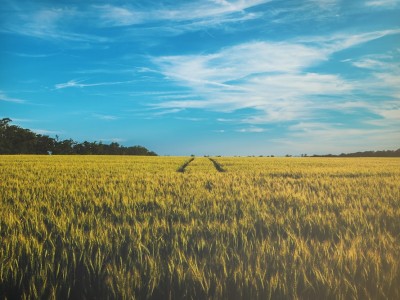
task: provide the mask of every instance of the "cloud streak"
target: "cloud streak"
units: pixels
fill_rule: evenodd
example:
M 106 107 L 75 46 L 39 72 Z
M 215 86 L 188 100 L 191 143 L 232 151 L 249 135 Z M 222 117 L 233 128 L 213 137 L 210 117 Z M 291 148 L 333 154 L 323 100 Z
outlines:
M 62 134 L 62 132 L 61 131 L 57 131 L 42 129 L 32 129 L 30 130 L 38 134 L 43 135 L 51 135 Z
M 196 99 L 175 99 L 152 104 L 161 109 L 211 109 L 217 111 L 235 111 L 241 109 L 252 109 L 256 111 L 252 116 L 242 119 L 243 123 L 258 124 L 274 122 L 287 122 L 293 120 L 315 118 L 318 111 L 322 109 L 339 109 L 330 103 L 321 105 L 320 101 L 328 95 L 332 98 L 338 96 L 345 96 L 349 97 L 359 89 L 363 88 L 363 84 L 344 79 L 338 74 L 325 74 L 308 71 L 312 68 L 328 61 L 334 53 L 390 35 L 399 34 L 400 30 L 394 29 L 390 30 L 367 32 L 353 35 L 347 34 L 335 34 L 330 36 L 299 38 L 291 41 L 279 42 L 249 42 L 225 48 L 218 52 L 199 55 L 188 55 L 157 57 L 153 58 L 153 62 L 166 78 L 192 90 L 192 94 L 198 95 Z M 385 73 L 377 73 L 373 76 L 378 79 L 382 86 L 399 86 L 398 77 Z M 361 67 L 385 67 L 386 65 L 377 61 L 365 60 L 352 63 Z
M 93 117 L 101 120 L 110 121 L 114 121 L 120 119 L 120 117 L 112 115 L 97 114 L 93 114 Z
M 394 7 L 397 5 L 399 5 L 400 1 L 396 0 L 374 0 L 370 1 L 368 1 L 364 4 L 367 6 L 372 7 Z
M 5 94 L 4 92 L 0 91 L 0 101 L 3 101 L 8 102 L 21 104 L 26 103 L 26 100 L 21 99 L 17 98 L 11 97 Z
M 273 1 L 271 0 L 241 0 L 239 1 L 199 1 L 186 3 L 172 8 L 164 7 L 155 7 L 151 10 L 141 10 L 128 6 L 122 6 L 106 5 L 94 6 L 97 10 L 99 14 L 102 26 L 127 26 L 141 24 L 153 24 L 159 22 L 186 23 L 187 26 L 203 26 L 220 24 L 226 22 L 232 22 L 238 20 L 246 20 L 258 17 L 261 15 L 246 12 L 247 9 Z
M 237 132 L 246 133 L 261 133 L 267 131 L 263 128 L 257 127 L 248 127 L 250 128 L 246 128 L 238 129 Z
M 65 83 L 61 83 L 57 84 L 54 86 L 56 90 L 68 88 L 83 88 L 87 87 L 106 86 L 115 85 L 128 84 L 133 82 L 135 81 L 122 81 L 110 82 L 90 83 L 81 83 L 86 81 L 85 80 L 71 80 Z
M 111 41 L 108 37 L 101 36 L 93 34 L 85 33 L 81 30 L 77 30 L 76 26 L 83 26 L 85 18 L 87 22 L 88 14 L 80 11 L 70 6 L 56 7 L 45 7 L 31 3 L 25 3 L 26 7 L 15 5 L 9 10 L 7 14 L 3 13 L 3 23 L 0 29 L 1 32 L 9 33 L 33 37 L 45 40 L 53 41 L 78 42 L 102 43 Z
M 222 1 L 210 1 L 202 0 L 178 5 L 168 6 L 156 4 L 141 9 L 133 5 L 123 5 L 105 4 L 101 5 L 89 4 L 77 6 L 73 4 L 67 5 L 59 5 L 55 4 L 46 6 L 29 2 L 24 5 L 15 3 L 3 12 L 2 19 L 3 23 L 0 30 L 2 32 L 34 37 L 40 39 L 58 42 L 62 41 L 74 43 L 110 43 L 117 41 L 119 37 L 124 36 L 128 32 L 120 31 L 117 36 L 112 37 L 105 35 L 102 29 L 117 27 L 134 27 L 135 35 L 138 27 L 142 33 L 149 29 L 153 36 L 155 32 L 169 32 L 175 34 L 179 34 L 186 31 L 195 31 L 220 26 L 227 23 L 243 22 L 261 17 L 263 14 L 251 12 L 247 10 L 272 1 L 273 0 L 250 0 Z

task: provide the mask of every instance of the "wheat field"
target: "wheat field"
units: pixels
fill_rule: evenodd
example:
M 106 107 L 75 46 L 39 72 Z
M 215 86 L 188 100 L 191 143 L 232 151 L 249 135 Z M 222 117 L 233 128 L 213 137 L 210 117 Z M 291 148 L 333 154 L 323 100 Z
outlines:
M 209 158 L 197 157 L 191 161 L 186 157 L 80 156 L 21 156 L 0 156 L 0 299 L 7 299 L 305 299 L 400 299 L 400 158 L 214 158 L 221 170 Z

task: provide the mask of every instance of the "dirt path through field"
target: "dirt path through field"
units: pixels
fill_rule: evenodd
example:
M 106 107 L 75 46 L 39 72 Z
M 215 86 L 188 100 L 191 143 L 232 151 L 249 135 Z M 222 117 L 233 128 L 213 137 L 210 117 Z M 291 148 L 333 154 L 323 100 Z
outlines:
M 210 162 L 211 161 L 218 172 L 226 172 L 226 171 L 222 166 L 222 165 L 218 163 L 215 159 L 209 158 Z
M 186 167 L 196 158 L 192 157 L 186 161 L 180 166 L 178 167 L 177 172 L 179 172 L 184 173 L 186 168 Z
M 216 172 L 226 172 L 226 171 L 222 166 L 222 165 L 212 158 L 200 158 L 196 159 L 196 162 L 192 163 L 195 159 L 195 157 L 191 157 L 178 167 L 176 171 L 182 173 L 189 172 L 189 173 L 194 171 L 197 172 L 211 171 L 215 168 Z M 214 168 L 211 167 L 210 162 L 211 162 Z

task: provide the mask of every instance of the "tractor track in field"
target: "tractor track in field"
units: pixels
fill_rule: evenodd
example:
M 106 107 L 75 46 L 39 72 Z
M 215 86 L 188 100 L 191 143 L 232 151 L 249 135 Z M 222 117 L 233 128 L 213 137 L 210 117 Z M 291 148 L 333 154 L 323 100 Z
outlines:
M 178 167 L 177 172 L 179 172 L 184 173 L 186 168 L 195 158 L 193 157 L 191 158 L 186 161 L 180 166 Z
M 226 172 L 226 170 L 222 167 L 223 166 L 214 159 L 210 158 L 209 158 L 210 162 L 211 161 L 218 172 Z
M 182 173 L 184 173 L 189 164 L 196 158 L 194 157 L 189 158 L 191 159 L 186 160 L 183 164 L 178 167 L 176 171 Z M 216 161 L 216 160 L 212 158 L 208 158 L 212 163 L 215 168 L 218 172 L 226 172 L 226 171 L 222 166 L 221 164 Z

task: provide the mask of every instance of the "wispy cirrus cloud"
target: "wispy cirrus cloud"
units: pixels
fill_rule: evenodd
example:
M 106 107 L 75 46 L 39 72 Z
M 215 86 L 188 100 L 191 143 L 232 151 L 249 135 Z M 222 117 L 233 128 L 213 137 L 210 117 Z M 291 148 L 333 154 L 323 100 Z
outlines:
M 371 58 L 366 57 L 366 58 L 359 59 L 352 62 L 352 65 L 357 67 L 360 68 L 376 70 L 386 69 L 392 67 L 392 65 L 383 61 L 377 59 Z
M 11 97 L 4 93 L 5 92 L 0 91 L 0 101 L 10 102 L 15 103 L 21 104 L 26 103 L 26 100 L 18 98 Z
M 11 118 L 13 122 L 23 123 L 27 122 L 28 123 L 32 122 L 36 122 L 39 121 L 34 119 L 18 118 Z
M 201 85 L 209 84 L 221 87 L 232 88 L 236 86 L 229 86 L 229 82 L 242 79 L 251 75 L 263 73 L 290 73 L 297 72 L 303 69 L 326 59 L 328 55 L 316 48 L 303 45 L 299 43 L 277 42 L 250 42 L 223 49 L 219 52 L 211 54 L 201 55 L 175 56 L 157 57 L 152 60 L 160 68 L 161 72 L 169 78 Z
M 266 129 L 258 127 L 247 127 L 249 128 L 244 128 L 236 130 L 237 132 L 246 133 L 261 133 L 266 131 Z
M 71 80 L 65 83 L 61 83 L 57 84 L 54 86 L 56 90 L 60 89 L 71 88 L 83 88 L 87 87 L 104 86 L 114 85 L 127 84 L 134 82 L 135 81 L 123 81 L 109 82 L 89 83 L 83 83 L 87 80 Z
M 118 74 L 116 75 L 123 74 L 131 74 L 135 72 L 136 72 L 136 70 L 127 68 L 121 69 L 110 68 L 104 67 L 106 68 L 102 68 L 84 69 L 75 71 L 74 73 L 79 74 Z
M 26 53 L 16 52 L 12 52 L 14 53 L 9 53 L 11 54 L 19 57 L 30 58 L 47 58 L 55 55 L 57 55 L 53 53 L 51 54 L 44 54 L 36 53 L 38 54 L 30 53 Z
M 164 99 L 160 102 L 151 104 L 153 108 L 178 112 L 183 109 L 206 109 L 223 112 L 232 112 L 247 108 L 253 111 L 235 122 L 239 123 L 257 125 L 278 122 L 291 122 L 301 120 L 312 120 L 320 118 L 321 113 L 337 111 L 357 114 L 356 108 L 345 104 L 353 102 L 353 94 L 369 91 L 373 94 L 383 96 L 382 100 L 374 106 L 362 101 L 358 103 L 358 107 L 363 109 L 393 125 L 399 112 L 389 105 L 390 108 L 383 108 L 390 98 L 400 94 L 399 72 L 392 66 L 389 72 L 390 63 L 384 61 L 382 57 L 361 58 L 349 61 L 354 67 L 374 69 L 366 79 L 350 80 L 344 78 L 339 74 L 314 73 L 309 70 L 330 60 L 333 54 L 386 36 L 400 33 L 399 29 L 391 29 L 357 34 L 334 34 L 330 36 L 301 38 L 283 42 L 251 42 L 225 48 L 218 52 L 198 55 L 154 57 L 153 62 L 167 79 L 189 89 L 190 97 Z
M 254 109 L 256 113 L 243 119 L 242 122 L 255 124 L 313 118 L 319 109 L 338 109 L 330 104 L 320 105 L 321 97 L 349 96 L 358 89 L 362 89 L 365 82 L 359 83 L 342 78 L 339 74 L 328 74 L 312 72 L 309 69 L 326 62 L 337 52 L 390 35 L 399 34 L 400 30 L 396 29 L 368 32 L 357 34 L 335 34 L 328 36 L 307 37 L 283 42 L 251 42 L 225 48 L 218 52 L 207 54 L 197 55 L 154 57 L 153 62 L 166 78 L 192 90 L 192 94 L 198 96 L 185 99 L 173 99 L 152 104 L 160 109 L 181 109 L 185 108 L 208 109 L 219 111 L 235 111 L 241 109 Z M 386 73 L 375 74 L 382 86 L 391 86 L 399 83 L 396 77 Z M 378 61 L 358 61 L 359 66 L 373 63 L 378 65 Z
M 24 6 L 14 3 L 14 6 L 9 8 L 6 13 L 3 12 L 2 17 L 3 21 L 0 28 L 1 32 L 16 34 L 33 37 L 45 40 L 57 41 L 103 43 L 111 40 L 107 37 L 86 33 L 82 30 L 77 29 L 84 25 L 84 21 L 88 19 L 88 13 L 82 12 L 72 6 L 61 6 L 51 5 L 45 6 L 32 3 L 24 3 Z
M 374 7 L 393 7 L 400 4 L 400 1 L 398 0 L 370 0 L 372 1 L 368 1 L 364 4 L 367 6 Z
M 161 111 L 160 111 L 153 113 L 153 116 L 159 116 L 173 114 L 180 112 L 184 109 L 180 108 L 172 108 L 174 109 L 169 109 Z
M 355 67 L 363 69 L 368 69 L 380 73 L 378 72 L 390 73 L 394 72 L 400 75 L 400 63 L 398 62 L 396 57 L 390 54 L 379 54 L 375 55 L 368 55 L 353 59 L 346 60 L 345 62 L 351 63 Z
M 393 53 L 370 55 L 363 56 L 356 59 L 346 61 L 355 67 L 366 70 L 370 76 L 359 82 L 359 88 L 362 88 L 369 93 L 377 96 L 384 97 L 390 96 L 394 99 L 400 100 L 400 71 L 399 54 L 391 52 Z
M 330 55 L 339 51 L 389 35 L 400 34 L 400 29 L 370 32 L 354 35 L 340 34 L 324 37 L 317 37 L 299 38 L 291 41 L 281 42 L 254 42 L 244 43 L 223 49 L 217 53 L 198 55 L 174 56 L 163 56 L 153 58 L 153 62 L 157 65 L 161 73 L 173 80 L 184 82 L 191 86 L 213 85 L 227 88 L 232 87 L 237 89 L 239 85 L 229 83 L 251 76 L 262 74 L 290 74 L 302 72 L 329 59 Z
M 157 32 L 177 34 L 220 27 L 226 24 L 233 25 L 252 20 L 263 18 L 273 23 L 293 23 L 297 19 L 315 19 L 338 15 L 341 1 L 337 0 L 310 0 L 299 3 L 294 1 L 285 6 L 276 5 L 277 0 L 237 0 L 233 1 L 207 0 L 201 0 L 175 4 L 152 3 L 148 6 L 142 6 L 137 4 L 121 3 L 99 4 L 88 3 L 83 5 L 72 3 L 62 5 L 55 3 L 45 5 L 33 2 L 14 3 L 5 9 L 2 16 L 1 32 L 5 32 L 60 42 L 60 41 L 92 44 L 97 43 L 110 43 L 127 37 L 128 32 L 135 35 L 154 36 Z M 390 7 L 398 4 L 399 0 L 374 0 L 366 2 L 365 6 L 376 7 Z M 127 27 L 126 30 L 121 30 L 114 36 L 107 35 L 102 28 Z M 239 26 L 234 26 L 229 29 L 241 30 Z M 130 31 L 128 27 L 132 27 Z
M 217 1 L 202 1 L 190 2 L 169 8 L 164 6 L 159 6 L 155 5 L 152 10 L 141 10 L 132 6 L 98 5 L 93 7 L 97 9 L 102 26 L 127 26 L 141 24 L 154 24 L 159 22 L 179 23 L 185 22 L 187 27 L 195 27 L 208 26 L 241 20 L 246 20 L 258 17 L 261 15 L 245 11 L 248 9 L 266 3 L 273 1 L 271 0 L 255 0 L 225 1 Z
M 365 32 L 359 33 L 338 33 L 325 36 L 319 36 L 299 37 L 293 40 L 302 44 L 313 45 L 317 47 L 323 51 L 328 55 L 359 45 L 382 38 L 386 36 L 396 35 L 400 34 L 400 28 L 394 28 L 392 29 Z
M 51 130 L 43 129 L 32 129 L 30 130 L 38 134 L 43 135 L 52 135 L 61 134 L 64 132 Z
M 108 115 L 93 113 L 95 114 L 92 114 L 93 117 L 97 119 L 108 121 L 114 121 L 120 119 L 120 117 L 113 115 Z
M 279 7 L 267 13 L 273 24 L 299 24 L 312 20 L 313 23 L 322 23 L 328 20 L 335 19 L 343 13 L 342 8 L 342 0 L 309 0 L 305 1 L 287 1 L 287 5 L 277 6 Z
M 178 34 L 187 31 L 193 31 L 220 26 L 227 23 L 242 22 L 258 18 L 264 14 L 247 11 L 249 9 L 274 0 L 250 0 L 222 1 L 210 1 L 202 0 L 177 5 L 153 4 L 145 8 L 132 4 L 93 4 L 77 5 L 73 3 L 63 5 L 55 3 L 45 5 L 33 2 L 23 2 L 19 4 L 15 2 L 4 10 L 2 16 L 1 32 L 10 33 L 58 42 L 93 43 L 107 43 L 115 41 L 120 36 L 125 36 L 126 32 L 118 32 L 117 36 L 111 37 L 103 32 L 102 28 L 139 26 L 141 34 L 149 30 L 152 36 L 157 32 L 168 32 Z
M 120 7 L 108 4 L 104 5 L 98 5 L 92 6 L 98 13 L 101 26 L 105 27 L 120 26 L 128 26 L 138 24 L 145 22 L 148 17 L 146 13 L 137 10 L 132 8 L 126 7 Z

